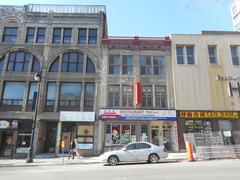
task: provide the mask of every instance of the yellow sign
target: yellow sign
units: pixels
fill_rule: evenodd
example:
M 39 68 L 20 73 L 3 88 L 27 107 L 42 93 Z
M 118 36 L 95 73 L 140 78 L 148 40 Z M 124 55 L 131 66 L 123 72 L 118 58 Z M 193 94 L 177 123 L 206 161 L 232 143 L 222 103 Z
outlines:
M 196 112 L 180 111 L 180 118 L 225 118 L 234 119 L 238 118 L 238 112 L 204 112 L 206 111 L 202 112 Z

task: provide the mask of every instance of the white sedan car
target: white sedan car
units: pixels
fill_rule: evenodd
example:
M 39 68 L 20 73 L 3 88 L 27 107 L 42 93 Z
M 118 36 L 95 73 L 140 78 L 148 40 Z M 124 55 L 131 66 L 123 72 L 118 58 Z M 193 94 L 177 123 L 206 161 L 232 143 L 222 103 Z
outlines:
M 134 142 L 136 143 L 131 143 L 127 145 L 121 149 L 120 150 L 112 151 L 107 152 L 102 155 L 103 161 L 104 162 L 109 164 L 110 165 L 116 165 L 121 162 L 137 162 L 146 161 L 150 163 L 157 163 L 160 159 L 165 158 L 169 155 L 168 154 L 164 146 L 159 146 L 146 142 Z

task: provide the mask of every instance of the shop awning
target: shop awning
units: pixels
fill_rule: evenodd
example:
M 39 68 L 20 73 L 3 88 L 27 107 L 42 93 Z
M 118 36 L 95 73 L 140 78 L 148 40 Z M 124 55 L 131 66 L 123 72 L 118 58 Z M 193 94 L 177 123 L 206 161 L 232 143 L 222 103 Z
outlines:
M 95 120 L 95 112 L 78 112 L 64 111 L 60 111 L 60 121 L 65 122 L 94 122 Z

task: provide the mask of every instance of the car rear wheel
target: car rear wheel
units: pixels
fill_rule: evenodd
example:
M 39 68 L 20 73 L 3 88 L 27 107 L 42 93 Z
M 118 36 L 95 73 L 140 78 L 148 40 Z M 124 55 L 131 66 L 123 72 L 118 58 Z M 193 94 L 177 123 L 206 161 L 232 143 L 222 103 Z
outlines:
M 110 156 L 108 159 L 108 164 L 112 166 L 114 166 L 118 164 L 118 158 L 115 156 Z
M 159 157 L 155 154 L 151 154 L 149 157 L 149 163 L 157 163 L 159 159 Z

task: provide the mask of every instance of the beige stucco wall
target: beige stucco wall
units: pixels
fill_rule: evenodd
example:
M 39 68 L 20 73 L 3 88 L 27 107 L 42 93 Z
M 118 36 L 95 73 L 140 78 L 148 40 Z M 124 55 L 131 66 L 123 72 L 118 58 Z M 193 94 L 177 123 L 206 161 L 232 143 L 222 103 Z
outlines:
M 231 98 L 228 94 L 228 80 L 223 81 L 217 80 L 216 75 L 227 76 L 231 76 L 235 77 L 240 75 L 240 65 L 234 66 L 232 63 L 230 48 L 230 45 L 239 45 L 240 39 L 240 34 L 236 33 L 206 33 L 208 34 L 190 35 L 172 35 L 172 52 L 173 74 L 173 78 L 175 86 L 174 90 L 175 100 L 175 106 L 177 110 L 240 110 L 240 98 L 235 91 Z M 187 65 L 189 64 L 179 65 L 177 64 L 176 55 L 176 45 L 194 45 L 195 61 L 195 65 Z M 216 45 L 217 51 L 218 65 L 209 64 L 208 50 L 208 45 Z M 232 81 L 234 88 L 236 85 L 236 81 Z

